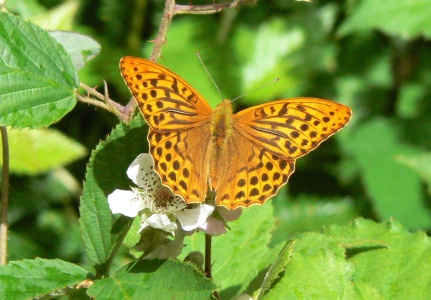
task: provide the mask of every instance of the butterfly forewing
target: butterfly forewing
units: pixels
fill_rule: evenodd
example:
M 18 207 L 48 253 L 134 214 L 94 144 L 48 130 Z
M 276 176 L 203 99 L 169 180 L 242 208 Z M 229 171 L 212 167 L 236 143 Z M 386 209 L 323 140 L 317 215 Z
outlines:
M 125 81 L 137 102 L 140 110 L 151 127 L 159 132 L 163 132 L 172 130 L 176 131 L 199 126 L 204 123 L 209 122 L 209 118 L 211 114 L 211 108 L 199 93 L 177 75 L 160 65 L 145 59 L 134 57 L 123 57 L 120 62 L 120 70 Z
M 347 106 L 326 100 L 315 98 L 294 98 L 275 101 L 252 107 L 239 112 L 233 116 L 235 120 L 234 125 L 235 129 L 254 143 L 278 157 L 284 160 L 291 160 L 296 159 L 306 154 L 317 147 L 321 142 L 325 140 L 345 126 L 351 115 L 351 111 Z

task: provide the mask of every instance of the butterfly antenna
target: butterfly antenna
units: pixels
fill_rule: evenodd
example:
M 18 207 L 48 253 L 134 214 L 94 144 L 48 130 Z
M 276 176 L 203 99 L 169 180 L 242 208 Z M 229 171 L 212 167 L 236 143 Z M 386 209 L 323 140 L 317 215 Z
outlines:
M 199 52 L 196 52 L 196 54 L 198 57 L 201 63 L 207 74 L 211 80 L 218 91 L 223 101 L 224 98 L 219 88 L 215 82 L 211 75 L 207 69 L 201 57 Z
M 245 93 L 233 99 L 231 102 L 233 102 L 242 97 L 252 93 L 267 86 L 276 82 L 279 81 L 279 78 L 276 78 L 272 80 L 272 81 L 265 84 L 259 87 Z

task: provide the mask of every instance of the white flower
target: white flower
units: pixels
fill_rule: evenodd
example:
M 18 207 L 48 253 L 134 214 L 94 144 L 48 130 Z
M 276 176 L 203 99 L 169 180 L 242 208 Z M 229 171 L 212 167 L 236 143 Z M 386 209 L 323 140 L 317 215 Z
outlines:
M 242 213 L 242 208 L 238 208 L 232 211 L 228 209 L 223 206 L 218 206 L 215 211 L 216 213 L 211 215 L 206 221 L 203 225 L 199 226 L 198 230 L 199 229 L 207 234 L 215 236 L 227 233 L 226 232 L 226 223 L 234 220 L 238 219 Z
M 116 190 L 108 196 L 108 202 L 112 213 L 118 213 L 130 217 L 141 216 L 141 226 L 140 231 L 149 226 L 158 229 L 174 234 L 178 227 L 176 220 L 179 221 L 183 230 L 187 231 L 191 231 L 205 225 L 208 217 L 213 213 L 215 207 L 207 204 L 197 204 L 188 207 L 182 198 L 172 193 L 170 189 L 162 185 L 159 177 L 153 169 L 153 161 L 149 153 L 145 153 L 139 155 L 132 163 L 127 171 L 128 177 L 139 187 L 130 189 L 132 191 Z

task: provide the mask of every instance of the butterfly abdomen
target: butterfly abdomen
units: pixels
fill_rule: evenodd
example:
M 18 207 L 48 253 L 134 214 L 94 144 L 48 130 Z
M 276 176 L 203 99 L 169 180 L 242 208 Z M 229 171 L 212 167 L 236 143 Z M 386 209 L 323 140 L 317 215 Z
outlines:
M 214 110 L 211 117 L 210 132 L 211 138 L 209 150 L 209 164 L 210 162 L 209 171 L 209 179 L 210 186 L 213 190 L 216 188 L 220 172 L 220 158 L 222 155 L 223 151 L 226 151 L 227 141 L 232 134 L 233 126 L 233 116 L 231 104 L 230 100 L 223 100 Z

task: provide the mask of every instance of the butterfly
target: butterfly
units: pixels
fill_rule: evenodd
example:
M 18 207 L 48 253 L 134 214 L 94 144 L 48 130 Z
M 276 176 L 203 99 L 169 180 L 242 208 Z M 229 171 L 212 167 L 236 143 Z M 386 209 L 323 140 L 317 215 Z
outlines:
M 295 98 L 278 100 L 255 106 L 233 114 L 231 100 L 224 100 L 213 110 L 204 98 L 180 76 L 155 62 L 140 58 L 127 56 L 122 58 L 120 62 L 121 73 L 149 127 L 148 139 L 155 170 L 159 175 L 163 184 L 180 196 L 188 203 L 203 203 L 209 190 L 215 192 L 215 204 L 231 209 L 263 203 L 283 186 L 294 171 L 296 159 L 316 148 L 319 144 L 344 127 L 351 117 L 351 110 L 346 106 L 331 101 L 315 98 Z

